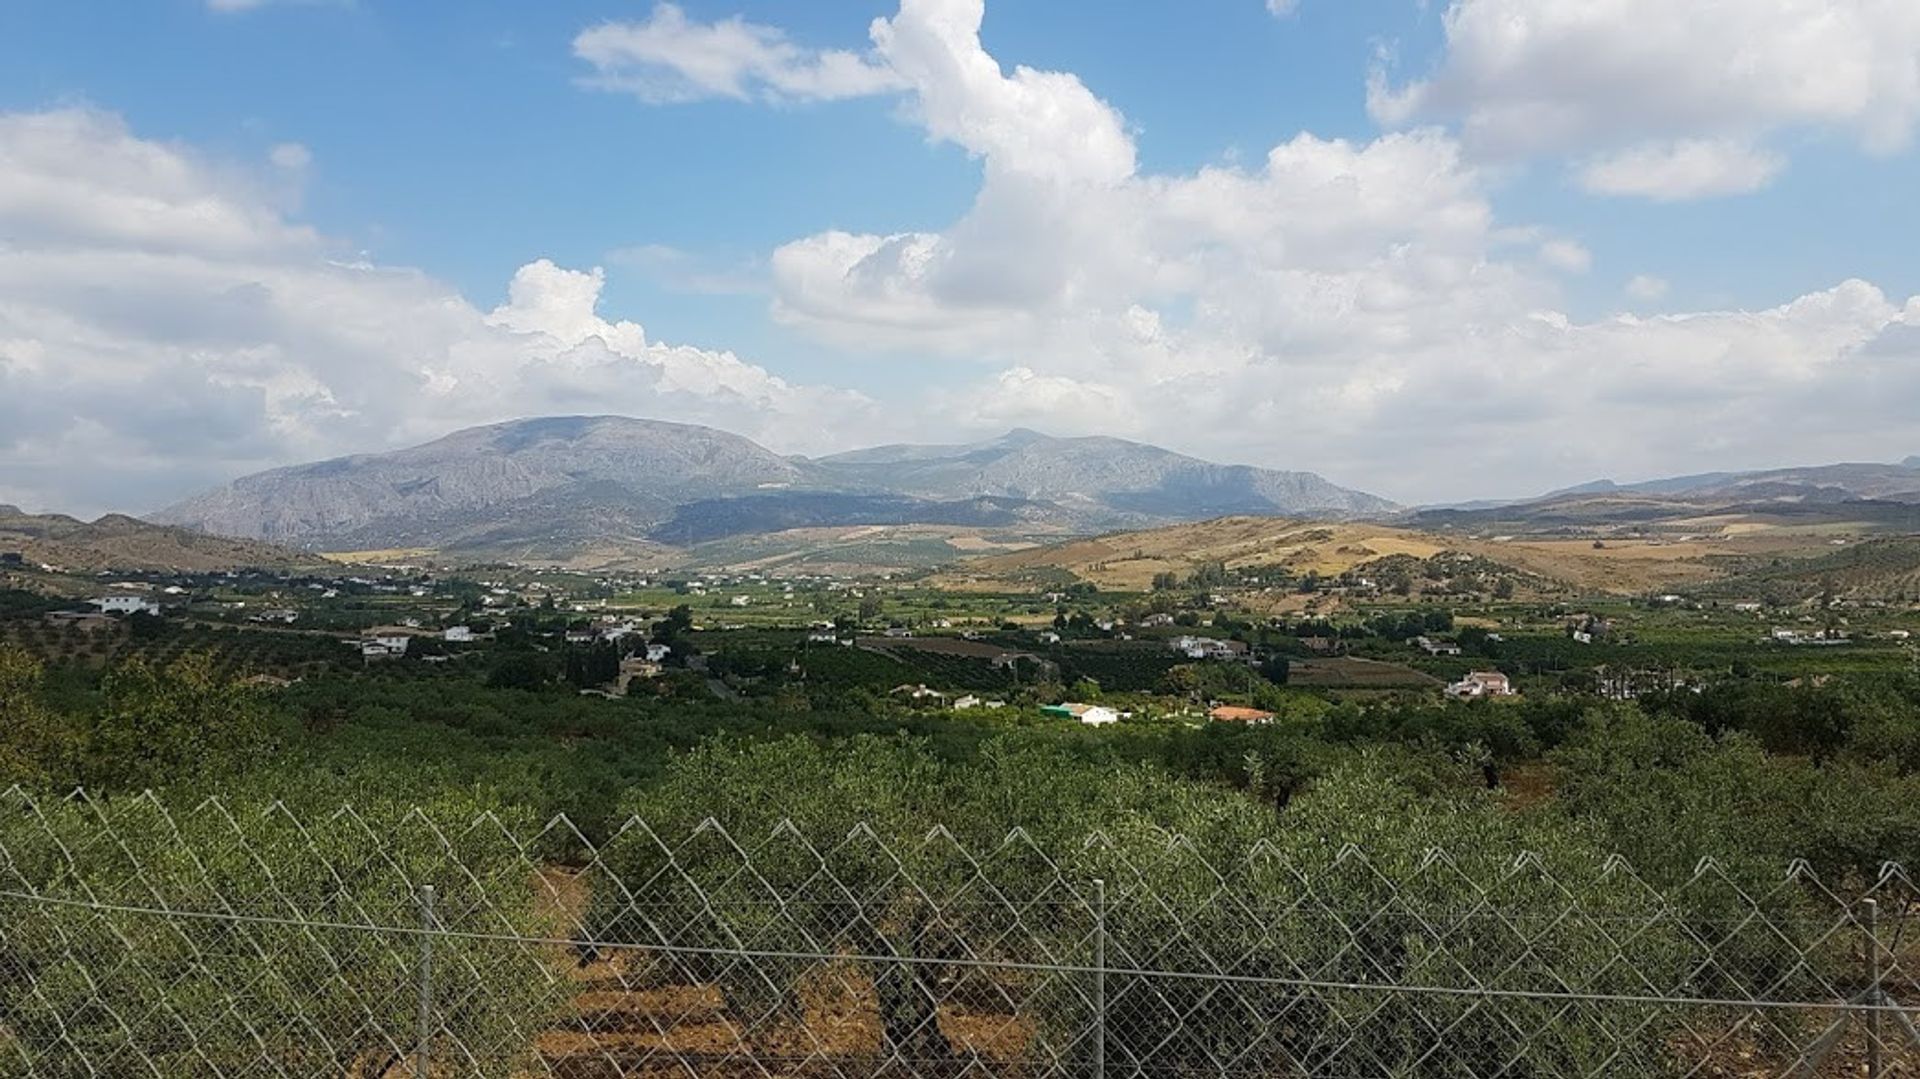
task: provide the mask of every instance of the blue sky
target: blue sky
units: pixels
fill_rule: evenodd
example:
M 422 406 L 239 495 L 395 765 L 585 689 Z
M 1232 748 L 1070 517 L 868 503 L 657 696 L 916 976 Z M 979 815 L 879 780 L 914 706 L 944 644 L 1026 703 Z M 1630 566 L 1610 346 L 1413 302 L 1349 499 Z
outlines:
M 972 438 L 1011 424 L 1140 438 L 1220 459 L 1309 469 L 1407 501 L 1509 494 L 1588 479 L 1920 452 L 1909 423 L 1918 292 L 1920 19 L 1871 0 L 1767 0 L 1689 15 L 1655 0 L 1621 3 L 1609 23 L 1572 0 L 1149 3 L 972 1 L 617 3 L 160 0 L 16 5 L 0 20 L 0 222 L 34 238 L 0 253 L 30 289 L 0 316 L 1 498 L 59 510 L 144 509 L 251 468 L 393 445 L 528 411 L 620 411 L 716 423 L 799 453 L 903 437 Z M 168 406 L 135 424 L 89 410 L 132 381 L 156 388 Z M 216 251 L 191 230 L 210 205 L 248 220 L 260 233 Z M 113 278 L 158 261 L 193 268 L 164 297 Z M 105 229 L 114 205 L 179 218 L 177 230 Z M 234 297 L 252 288 L 265 314 L 236 321 Z M 829 51 L 843 52 L 845 82 L 818 77 Z M 63 293 L 48 265 L 76 274 L 93 274 Z

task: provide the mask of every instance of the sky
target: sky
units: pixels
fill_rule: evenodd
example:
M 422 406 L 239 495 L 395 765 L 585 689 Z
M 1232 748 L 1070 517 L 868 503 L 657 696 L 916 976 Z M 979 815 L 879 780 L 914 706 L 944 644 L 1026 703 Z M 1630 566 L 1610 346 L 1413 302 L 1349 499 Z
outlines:
M 1132 438 L 1223 462 L 1305 470 L 1409 504 L 1527 495 L 1577 482 L 1920 455 L 1920 5 L 1908 0 L 1140 0 L 819 0 L 548 0 L 66 0 L 0 8 L 0 500 L 34 511 L 143 513 L 260 468 L 413 445 L 466 426 L 534 415 L 610 413 L 715 425 L 789 454 L 990 437 L 1013 427 Z

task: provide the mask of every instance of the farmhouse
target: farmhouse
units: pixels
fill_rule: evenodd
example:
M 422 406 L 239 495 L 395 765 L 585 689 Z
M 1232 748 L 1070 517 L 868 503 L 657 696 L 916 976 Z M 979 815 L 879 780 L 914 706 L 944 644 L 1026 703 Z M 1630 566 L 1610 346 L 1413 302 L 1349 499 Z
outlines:
M 977 708 L 996 709 L 1004 708 L 1006 705 L 1005 701 L 984 699 L 976 695 L 968 694 L 960 697 L 953 701 L 952 706 L 954 710 L 969 710 Z
M 931 700 L 943 701 L 947 699 L 947 694 L 934 690 L 923 684 L 895 686 L 890 692 L 892 696 L 904 696 L 914 701 Z
M 1491 671 L 1473 671 L 1459 682 L 1448 686 L 1446 690 L 1448 695 L 1457 699 L 1468 700 L 1495 697 L 1506 697 L 1515 695 L 1508 678 L 1504 673 Z
M 1121 713 L 1106 706 L 1070 702 L 1056 705 L 1045 706 L 1041 709 L 1043 713 L 1075 719 L 1086 725 L 1101 726 L 1113 724 L 1121 718 Z
M 1173 639 L 1170 644 L 1171 649 L 1191 659 L 1217 659 L 1228 660 L 1245 657 L 1248 650 L 1244 643 L 1189 635 L 1183 635 Z
M 369 638 L 360 642 L 360 648 L 363 658 L 367 660 L 397 658 L 406 655 L 411 638 L 404 635 L 381 635 Z
M 637 656 L 622 659 L 618 668 L 617 687 L 621 695 L 629 692 L 631 682 L 636 679 L 650 679 L 658 677 L 663 671 L 662 665 Z
M 1439 656 L 1458 656 L 1462 654 L 1462 649 L 1457 643 L 1439 640 L 1423 636 L 1419 636 L 1414 639 L 1415 645 L 1430 655 Z
M 464 625 L 458 625 L 445 628 L 443 632 L 443 640 L 450 643 L 472 643 L 475 639 L 475 634 L 471 627 Z
M 93 599 L 91 603 L 99 608 L 102 614 L 129 614 L 142 613 L 154 615 L 160 614 L 160 606 L 143 596 L 121 595 L 109 595 Z

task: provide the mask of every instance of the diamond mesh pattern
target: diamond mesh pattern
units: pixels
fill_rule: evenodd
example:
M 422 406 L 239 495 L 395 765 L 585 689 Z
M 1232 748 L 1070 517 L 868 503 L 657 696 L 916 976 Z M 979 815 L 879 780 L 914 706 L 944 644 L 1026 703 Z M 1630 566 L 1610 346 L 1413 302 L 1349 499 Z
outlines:
M 1918 1002 L 1914 883 L 1900 866 L 1843 887 L 1798 862 L 1763 880 L 1708 862 L 1657 887 L 1620 859 L 1569 867 L 1532 856 L 1440 851 L 1386 866 L 1351 848 L 1289 858 L 1273 847 L 1205 854 L 1179 837 L 1093 837 L 1069 850 L 1043 849 L 1020 831 L 982 845 L 937 829 L 905 840 L 862 828 L 814 837 L 791 825 L 739 836 L 711 820 L 685 834 L 660 834 L 636 819 L 596 845 L 562 818 L 541 825 L 491 816 L 456 820 L 427 808 L 300 815 L 284 807 L 170 806 L 156 799 L 44 799 L 16 790 L 0 796 L 0 1075 L 64 1077 L 739 1076 L 1286 1076 L 1291 1077 L 1920 1076 L 1920 1038 L 1902 1004 Z

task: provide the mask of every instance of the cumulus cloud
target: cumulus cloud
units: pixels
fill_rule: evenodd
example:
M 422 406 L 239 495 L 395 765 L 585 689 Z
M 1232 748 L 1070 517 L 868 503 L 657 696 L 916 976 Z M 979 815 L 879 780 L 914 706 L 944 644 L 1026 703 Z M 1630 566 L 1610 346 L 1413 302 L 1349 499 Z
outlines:
M 1710 139 L 1643 144 L 1588 160 L 1578 170 L 1578 184 L 1589 192 L 1607 195 L 1639 196 L 1659 201 L 1676 201 L 1709 196 L 1751 193 L 1767 185 L 1786 164 L 1781 157 L 1732 140 Z
M 1580 243 L 1567 240 L 1554 240 L 1540 245 L 1540 256 L 1543 263 L 1552 268 L 1563 272 L 1578 274 L 1587 272 L 1592 266 L 1592 253 Z
M 546 412 L 617 412 L 715 424 L 793 451 L 831 448 L 821 433 L 851 423 L 873 424 L 872 402 L 858 393 L 793 384 L 728 352 L 651 341 L 640 324 L 600 316 L 601 273 L 536 261 L 515 274 L 506 303 L 488 313 L 420 271 L 345 260 L 330 240 L 284 217 L 271 198 L 235 169 L 135 135 L 112 114 L 77 109 L 0 116 L 0 495 L 0 500 L 75 510 L 150 509 L 211 483 L 268 465 L 408 444 L 466 425 Z
M 1221 165 L 1182 174 L 1142 173 L 1125 119 L 1072 74 L 1001 67 L 979 42 L 981 5 L 973 0 L 904 0 L 898 14 L 873 26 L 876 53 L 908 82 L 912 115 L 932 138 L 960 145 L 984 160 L 982 187 L 968 211 L 944 229 L 880 234 L 828 231 L 785 243 L 770 258 L 777 318 L 843 348 L 986 363 L 995 371 L 935 397 L 939 413 L 977 430 L 1010 423 L 1137 436 L 1224 458 L 1311 469 L 1406 500 L 1523 492 L 1603 474 L 1642 475 L 1781 460 L 1783 430 L 1806 458 L 1905 453 L 1904 421 L 1873 386 L 1920 390 L 1920 365 L 1910 339 L 1917 303 L 1898 304 L 1856 280 L 1772 308 L 1579 322 L 1563 314 L 1557 276 L 1588 271 L 1593 256 L 1576 241 L 1497 221 L 1484 177 L 1460 138 L 1428 127 L 1356 143 L 1301 134 L 1273 148 L 1257 166 Z
M 1445 50 L 1432 73 L 1395 86 L 1385 72 L 1376 72 L 1369 90 L 1370 111 L 1387 126 L 1454 120 L 1475 151 L 1500 155 L 1626 153 L 1627 161 L 1582 174 L 1594 191 L 1672 198 L 1751 190 L 1778 172 L 1778 162 L 1755 145 L 1771 135 L 1805 129 L 1837 131 L 1877 154 L 1904 148 L 1920 120 L 1920 6 L 1903 0 L 1718 0 L 1691 3 L 1627 0 L 1598 5 L 1578 0 L 1452 0 L 1444 15 Z
M 789 41 L 781 30 L 734 17 L 710 23 L 691 20 L 677 4 L 658 3 L 645 21 L 609 21 L 580 32 L 573 41 L 573 53 L 596 69 L 588 84 L 604 89 L 630 92 L 651 103 L 720 98 L 790 101 L 827 100 L 868 95 L 893 89 L 898 82 L 889 70 L 849 50 L 810 50 Z
M 1850 279 L 1768 307 L 1577 320 L 1564 313 L 1563 280 L 1592 264 L 1584 247 L 1550 229 L 1498 219 L 1472 136 L 1426 126 L 1359 141 L 1295 134 L 1255 160 L 1166 174 L 1142 169 L 1127 119 L 1072 73 L 1002 65 L 981 45 L 979 0 L 909 0 L 870 28 L 874 51 L 858 58 L 904 94 L 902 116 L 982 162 L 974 202 L 945 227 L 882 232 L 822 231 L 778 246 L 765 264 L 774 317 L 798 332 L 925 370 L 937 390 L 892 390 L 886 399 L 791 380 L 725 351 L 655 341 L 640 323 L 602 312 L 603 273 L 539 260 L 522 267 L 490 311 L 421 271 L 356 261 L 275 199 L 284 169 L 231 167 L 131 132 L 117 117 L 84 109 L 0 116 L 0 501 L 79 509 L 146 508 L 257 467 L 416 442 L 468 424 L 552 412 L 614 412 L 707 422 L 801 453 L 908 437 L 966 438 L 1015 424 L 1141 438 L 1221 459 L 1305 469 L 1407 501 L 1524 493 L 1602 475 L 1639 476 L 1786 461 L 1907 456 L 1920 386 L 1920 304 Z M 750 98 L 785 101 L 806 95 L 762 64 L 730 84 Z M 1633 130 L 1616 150 L 1656 141 L 1723 136 Z M 818 55 L 759 31 L 753 40 L 790 47 L 788 67 L 806 71 Z M 1628 298 L 1650 303 L 1663 291 L 1649 280 L 1629 285 Z

